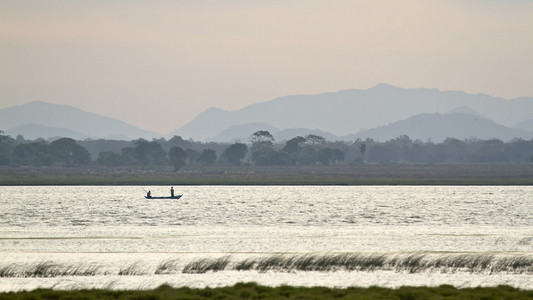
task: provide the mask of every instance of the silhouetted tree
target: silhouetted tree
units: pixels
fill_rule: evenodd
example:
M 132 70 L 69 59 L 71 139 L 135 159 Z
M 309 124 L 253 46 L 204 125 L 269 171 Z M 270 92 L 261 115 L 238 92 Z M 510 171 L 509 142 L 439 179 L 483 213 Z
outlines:
M 345 154 L 339 149 L 334 149 L 327 147 L 326 148 L 322 148 L 318 150 L 317 156 L 317 160 L 323 164 L 324 165 L 329 165 L 335 162 L 336 163 L 344 160 Z
M 533 139 L 526 141 L 522 139 L 514 139 L 505 145 L 504 151 L 507 162 L 527 162 L 529 157 L 533 152 Z
M 324 137 L 312 134 L 310 134 L 305 137 L 306 141 L 307 144 L 313 148 L 317 149 L 316 148 L 317 146 L 325 143 L 326 139 Z
M 184 149 L 192 149 L 199 150 L 197 147 L 199 143 L 195 143 L 191 140 L 184 140 L 182 137 L 178 136 L 173 136 L 171 139 L 164 143 L 162 141 L 161 143 L 164 149 L 168 151 L 170 148 L 175 146 Z
M 276 155 L 279 153 L 270 147 L 264 147 L 259 149 L 252 152 L 251 158 L 254 163 L 258 165 L 264 165 L 262 166 L 277 164 L 275 163 L 276 159 Z
M 321 148 L 317 153 L 317 160 L 324 165 L 329 165 L 331 162 L 333 154 L 332 153 L 332 149 L 330 148 Z
M 200 155 L 197 159 L 197 161 L 202 163 L 211 164 L 215 163 L 215 162 L 217 158 L 216 151 L 211 149 L 204 149 Z
M 369 149 L 366 157 L 367 161 L 372 162 L 384 163 L 382 162 L 396 163 L 398 160 L 398 155 L 394 149 L 390 147 L 389 147 L 385 144 L 374 144 Z
M 425 148 L 424 145 L 421 141 L 415 141 L 412 145 L 409 150 L 405 155 L 405 159 L 409 162 L 417 163 L 424 162 L 432 162 L 431 159 L 432 158 L 428 155 L 428 151 L 426 146 Z
M 104 152 L 100 152 L 98 157 L 96 161 L 96 164 L 110 167 L 114 167 L 119 166 L 123 164 L 123 160 L 121 155 L 110 151 L 102 151 Z
M 121 150 L 121 159 L 122 165 L 126 165 L 131 166 L 141 164 L 137 161 L 135 153 L 135 148 L 131 147 L 126 147 Z
M 274 138 L 269 131 L 256 131 L 250 138 L 252 143 L 251 154 L 251 158 L 254 163 L 261 165 L 266 165 L 270 164 L 270 157 L 273 151 L 273 144 Z
M 290 153 L 300 153 L 303 149 L 302 145 L 306 142 L 306 138 L 305 138 L 301 136 L 298 136 L 291 139 L 286 142 L 284 147 L 283 147 L 282 151 Z
M 188 148 L 185 151 L 187 156 L 187 160 L 188 164 L 192 164 L 197 161 L 200 155 L 200 152 L 196 150 Z
M 140 140 L 135 141 L 134 153 L 134 157 L 144 168 L 150 164 L 157 165 L 163 165 L 166 163 L 166 159 L 167 153 L 163 149 L 161 145 L 155 141 L 149 142 L 143 139 L 138 139 Z
M 82 165 L 86 164 L 90 162 L 90 155 L 88 151 L 80 145 L 76 143 L 76 141 L 70 138 L 62 138 L 57 140 L 50 143 L 49 148 L 49 152 L 55 162 L 67 166 L 78 165 Z
M 312 165 L 317 163 L 318 159 L 317 155 L 318 151 L 313 147 L 309 146 L 307 146 L 303 148 L 302 152 L 298 155 L 297 160 L 299 164 L 304 165 Z
M 15 139 L 15 144 L 19 144 L 24 143 L 26 142 L 25 137 L 24 139 L 23 135 L 19 134 L 18 133 Z
M 11 156 L 11 163 L 16 165 L 29 166 L 50 166 L 53 164 L 53 160 L 52 156 L 48 152 L 48 145 L 44 143 L 36 142 L 29 143 L 18 144 L 14 149 Z
M 14 139 L 8 135 L 4 135 L 4 132 L 0 130 L 0 165 L 8 165 L 10 161 L 10 155 L 13 148 Z
M 185 151 L 182 148 L 178 147 L 171 147 L 169 150 L 168 155 L 170 160 L 176 171 L 180 169 L 185 166 L 186 159 L 187 155 Z
M 363 157 L 364 157 L 366 151 L 366 147 L 367 147 L 365 143 L 361 143 L 363 144 L 360 144 L 359 149 L 360 152 Z
M 269 148 L 273 146 L 274 138 L 270 132 L 268 131 L 257 131 L 251 135 L 250 139 L 252 143 L 252 151 L 256 150 L 254 149 L 259 149 L 267 147 Z
M 455 138 L 447 138 L 441 144 L 437 144 L 435 151 L 438 158 L 438 162 L 464 162 L 468 160 L 469 153 L 468 146 L 465 142 Z
M 225 159 L 230 163 L 236 165 L 240 165 L 242 160 L 245 156 L 248 151 L 248 149 L 246 145 L 242 143 L 234 143 L 225 149 L 221 156 L 221 157 Z
M 332 161 L 335 163 L 341 163 L 345 158 L 345 152 L 342 151 L 342 150 L 335 148 L 332 151 Z
M 128 147 L 133 146 L 133 141 L 113 140 L 98 139 L 94 140 L 88 140 L 78 141 L 76 142 L 86 149 L 96 161 L 101 152 L 113 152 L 119 154 L 121 153 L 121 149 Z

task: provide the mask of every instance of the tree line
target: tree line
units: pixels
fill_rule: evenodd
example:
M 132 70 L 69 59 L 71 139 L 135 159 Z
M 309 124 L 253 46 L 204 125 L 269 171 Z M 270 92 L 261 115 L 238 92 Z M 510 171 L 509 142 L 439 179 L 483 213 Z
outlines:
M 0 131 L 0 166 L 77 166 L 92 165 L 110 167 L 162 168 L 171 166 L 176 171 L 188 166 L 215 165 L 258 165 L 263 166 L 276 165 L 280 166 L 301 165 L 353 165 L 365 163 L 533 163 L 533 139 L 529 141 L 518 139 L 506 142 L 497 139 L 485 140 L 472 139 L 464 140 L 449 138 L 440 143 L 429 141 L 411 140 L 408 136 L 403 135 L 385 142 L 357 139 L 352 142 L 329 141 L 317 135 L 298 136 L 277 144 L 269 131 L 258 131 L 252 134 L 248 143 L 206 143 L 184 140 L 177 135 L 168 140 L 162 139 L 126 141 L 106 140 L 92 140 L 76 141 L 70 138 L 62 138 L 49 142 L 43 139 L 26 140 L 21 136 L 13 138 Z

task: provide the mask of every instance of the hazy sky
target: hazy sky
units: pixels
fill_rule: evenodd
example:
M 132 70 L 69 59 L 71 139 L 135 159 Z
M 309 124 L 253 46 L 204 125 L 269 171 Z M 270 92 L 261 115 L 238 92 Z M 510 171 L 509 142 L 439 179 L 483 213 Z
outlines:
M 533 95 L 533 1 L 462 0 L 378 1 L 335 0 L 239 1 L 235 0 L 145 1 L 138 0 L 102 1 L 4 1 L 0 0 L 0 108 L 38 100 L 75 106 L 88 111 L 120 119 L 142 128 L 165 134 L 184 125 L 199 113 L 212 106 L 230 110 L 288 94 L 311 94 L 357 88 L 365 89 L 382 82 L 405 88 L 426 87 L 488 94 L 508 98 Z

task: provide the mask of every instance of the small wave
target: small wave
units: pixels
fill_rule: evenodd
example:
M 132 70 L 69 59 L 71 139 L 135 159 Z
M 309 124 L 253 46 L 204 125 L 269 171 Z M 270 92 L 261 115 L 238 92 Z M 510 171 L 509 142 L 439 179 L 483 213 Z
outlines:
M 216 258 L 199 258 L 184 262 L 180 259 L 171 259 L 160 262 L 156 267 L 149 267 L 138 261 L 122 267 L 107 267 L 84 264 L 61 264 L 49 261 L 27 264 L 12 264 L 0 265 L 0 277 L 49 277 L 72 276 L 121 275 L 125 276 L 173 274 L 185 273 L 190 274 L 200 274 L 227 270 L 236 271 L 281 272 L 310 271 L 325 272 L 348 271 L 368 272 L 377 271 L 389 271 L 413 273 L 428 272 L 437 272 L 446 273 L 465 272 L 491 274 L 503 273 L 510 274 L 533 274 L 533 254 L 457 253 L 434 253 L 413 252 L 409 253 L 357 253 L 295 254 L 279 254 L 236 259 L 226 255 Z

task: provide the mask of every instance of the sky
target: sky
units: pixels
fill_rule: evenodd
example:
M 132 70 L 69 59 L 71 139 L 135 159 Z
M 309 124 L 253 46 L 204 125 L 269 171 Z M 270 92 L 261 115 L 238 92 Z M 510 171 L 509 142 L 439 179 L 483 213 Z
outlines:
M 336 0 L 273 0 L 267 1 L 239 0 L 167 0 L 96 0 L 90 1 L 0 0 L 0 108 L 37 101 L 71 105 L 87 111 L 122 120 L 140 128 L 166 134 L 183 126 L 203 111 L 211 107 L 233 110 L 281 96 L 297 94 L 314 94 L 351 89 L 367 89 L 381 82 L 404 88 L 434 88 L 487 94 L 508 99 L 523 96 L 533 96 L 533 1 L 521 0 L 401 0 L 382 1 Z

